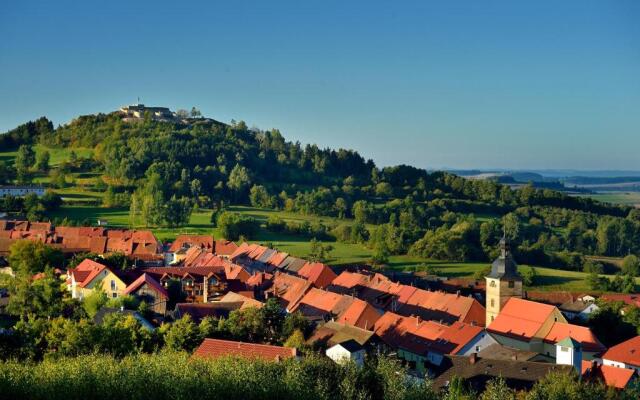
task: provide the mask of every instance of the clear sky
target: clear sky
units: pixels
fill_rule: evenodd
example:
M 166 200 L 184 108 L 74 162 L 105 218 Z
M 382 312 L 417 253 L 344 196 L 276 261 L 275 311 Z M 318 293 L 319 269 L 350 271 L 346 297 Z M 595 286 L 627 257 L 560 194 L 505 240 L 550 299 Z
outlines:
M 111 111 L 140 97 L 142 103 L 175 109 L 196 106 L 207 116 L 223 121 L 239 118 L 262 129 L 279 128 L 287 138 L 326 146 L 352 148 L 381 165 L 407 163 L 421 167 L 496 168 L 640 169 L 640 0 L 510 1 L 282 1 L 40 1 L 4 1 L 0 7 L 0 132 L 45 114 L 59 125 L 80 114 Z

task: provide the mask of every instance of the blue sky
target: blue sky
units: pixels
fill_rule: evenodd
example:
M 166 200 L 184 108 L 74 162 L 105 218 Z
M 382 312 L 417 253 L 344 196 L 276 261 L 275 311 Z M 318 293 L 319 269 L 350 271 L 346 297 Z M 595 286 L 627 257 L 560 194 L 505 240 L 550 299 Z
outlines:
M 141 98 L 142 103 L 180 108 L 200 107 L 203 114 L 224 121 L 239 119 L 264 129 L 279 128 L 287 138 L 326 146 L 354 148 L 381 165 L 405 163 L 422 167 L 507 168 L 639 169 L 640 123 L 640 1 L 449 1 L 445 2 L 247 1 L 202 2 L 62 1 L 21 1 L 4 2 L 0 7 L 0 132 L 45 114 L 59 125 L 80 114 L 110 111 Z

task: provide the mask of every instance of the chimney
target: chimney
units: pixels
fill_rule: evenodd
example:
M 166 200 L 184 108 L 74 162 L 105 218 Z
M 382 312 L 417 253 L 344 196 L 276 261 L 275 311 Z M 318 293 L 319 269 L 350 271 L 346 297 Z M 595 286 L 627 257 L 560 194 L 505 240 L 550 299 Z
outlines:
M 477 361 L 478 357 L 477 358 L 477 353 L 472 353 L 469 358 L 469 360 L 470 364 L 474 365 Z

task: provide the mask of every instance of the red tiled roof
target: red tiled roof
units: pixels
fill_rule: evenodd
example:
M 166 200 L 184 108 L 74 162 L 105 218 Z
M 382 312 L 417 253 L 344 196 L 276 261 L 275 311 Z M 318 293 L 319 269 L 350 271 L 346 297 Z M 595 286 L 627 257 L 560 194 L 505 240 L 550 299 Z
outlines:
M 640 335 L 623 342 L 610 348 L 602 355 L 602 359 L 605 359 L 620 362 L 626 364 L 632 365 L 636 367 L 640 367 Z
M 339 275 L 332 281 L 331 286 L 333 286 L 348 290 L 357 288 L 359 286 L 365 286 L 369 282 L 370 278 L 369 276 L 363 274 L 344 271 Z
M 487 328 L 490 331 L 501 334 L 518 336 L 527 339 L 531 339 L 539 331 L 543 324 L 554 311 L 555 306 L 525 300 L 513 297 L 508 300 L 497 317 Z
M 267 262 L 268 264 L 273 266 L 276 267 L 280 265 L 288 256 L 288 253 L 278 252 L 276 252 L 271 256 Z
M 166 289 L 155 279 L 149 274 L 143 273 L 139 278 L 132 283 L 125 289 L 124 294 L 130 294 L 134 292 L 142 286 L 146 284 L 160 294 L 162 298 L 168 299 L 169 295 Z
M 281 360 L 296 357 L 297 353 L 295 349 L 276 346 L 250 343 L 213 339 L 205 339 L 199 347 L 194 351 L 194 356 L 200 357 L 219 358 L 217 357 L 232 356 L 246 358 L 256 358 L 266 360 Z
M 84 288 L 94 280 L 103 270 L 107 269 L 107 267 L 90 259 L 84 259 L 78 266 L 70 271 L 73 275 L 77 285 Z
M 249 251 L 251 251 L 252 248 L 248 243 L 244 242 L 231 254 L 230 259 L 235 259 L 235 258 L 247 255 Z
M 213 250 L 214 246 L 214 240 L 213 236 L 207 235 L 178 235 L 174 241 L 171 245 L 168 251 L 171 252 L 177 252 L 177 251 L 187 247 L 197 247 L 208 250 Z
M 266 283 L 271 280 L 273 280 L 273 274 L 258 272 L 253 275 L 245 282 L 247 286 L 254 287 L 261 287 Z
M 383 315 L 371 305 L 359 299 L 354 299 L 344 312 L 341 313 L 336 319 L 337 322 L 344 323 L 364 329 L 368 330 L 372 330 L 376 321 Z
M 215 243 L 214 252 L 216 255 L 227 256 L 231 256 L 238 248 L 237 244 L 232 241 L 226 240 L 216 240 Z
M 631 305 L 636 307 L 640 307 L 640 295 L 634 294 L 606 294 L 600 297 L 600 298 L 607 301 L 619 301 L 623 302 L 628 305 Z
M 317 310 L 318 312 L 331 313 L 337 315 L 344 311 L 348 306 L 346 302 L 352 302 L 353 298 L 315 288 L 311 288 L 294 307 L 289 310 L 293 312 L 303 307 L 308 310 L 309 309 Z
M 298 275 L 304 277 L 308 280 L 315 286 L 322 289 L 326 288 L 337 276 L 330 267 L 322 263 L 307 263 L 298 271 Z
M 429 351 L 433 351 L 443 354 L 456 354 L 460 351 L 476 337 L 484 331 L 482 327 L 456 322 L 450 326 L 443 325 L 433 321 L 423 321 L 415 317 L 404 317 L 387 311 L 374 325 L 375 332 L 386 344 L 393 348 L 404 348 L 416 354 L 424 354 Z
M 545 336 L 544 341 L 555 344 L 565 338 L 569 337 L 581 343 L 584 351 L 593 352 L 600 352 L 606 350 L 606 348 L 594 335 L 589 328 L 562 322 L 555 322 L 547 335 Z
M 291 310 L 310 288 L 311 284 L 307 280 L 287 274 L 276 272 L 274 276 L 272 289 L 271 290 L 275 295 L 277 297 L 283 300 L 288 310 Z
M 635 371 L 632 369 L 620 368 L 604 365 L 598 365 L 589 361 L 585 361 L 583 360 L 581 365 L 583 377 L 588 378 L 601 380 L 607 385 L 620 389 L 624 389 L 634 377 Z

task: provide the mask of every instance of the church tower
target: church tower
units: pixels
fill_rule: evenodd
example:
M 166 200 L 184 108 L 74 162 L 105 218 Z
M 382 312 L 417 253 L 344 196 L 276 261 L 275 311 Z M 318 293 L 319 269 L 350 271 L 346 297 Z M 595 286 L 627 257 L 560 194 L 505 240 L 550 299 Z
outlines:
M 486 277 L 486 325 L 488 326 L 497 316 L 508 299 L 512 297 L 522 297 L 523 289 L 522 277 L 519 275 L 516 264 L 511 253 L 509 241 L 504 236 L 500 242 L 501 255 L 492 263 L 491 271 Z

